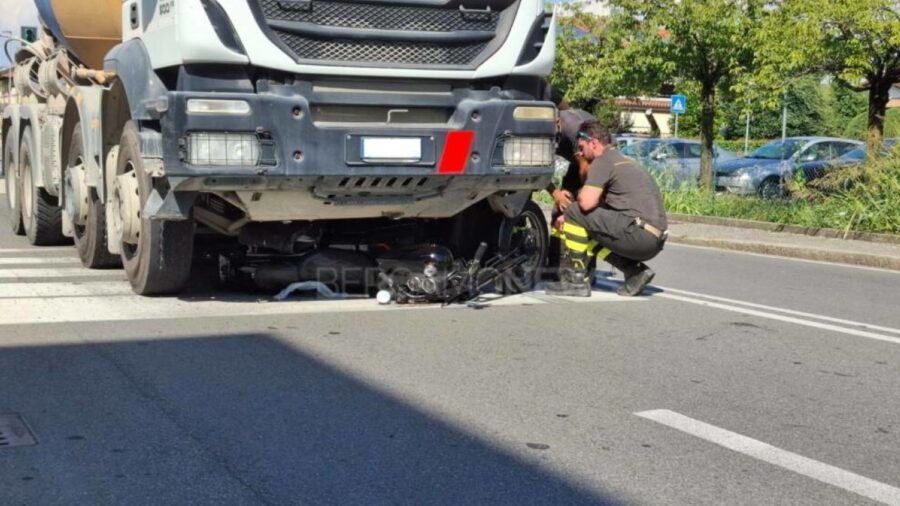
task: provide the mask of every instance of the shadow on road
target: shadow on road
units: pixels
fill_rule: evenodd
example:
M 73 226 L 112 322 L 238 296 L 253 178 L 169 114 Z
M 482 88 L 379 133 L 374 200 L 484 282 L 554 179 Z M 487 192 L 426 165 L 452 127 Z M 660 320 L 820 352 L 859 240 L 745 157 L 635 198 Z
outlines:
M 0 357 L 0 412 L 18 412 L 30 423 L 39 442 L 37 446 L 0 449 L 0 488 L 5 504 L 416 504 L 510 504 L 515 505 L 616 504 L 620 501 L 584 488 L 472 435 L 398 397 L 327 364 L 312 355 L 283 344 L 273 334 L 240 334 L 232 335 L 89 344 L 3 348 Z M 541 451 L 528 449 L 524 440 L 522 446 L 540 461 Z

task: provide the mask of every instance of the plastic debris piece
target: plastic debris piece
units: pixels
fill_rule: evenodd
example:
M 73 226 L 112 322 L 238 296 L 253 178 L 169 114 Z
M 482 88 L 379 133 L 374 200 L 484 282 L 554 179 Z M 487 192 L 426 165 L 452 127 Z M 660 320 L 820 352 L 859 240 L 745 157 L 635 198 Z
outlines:
M 294 291 L 316 291 L 317 294 L 325 298 L 337 299 L 348 298 L 347 294 L 336 293 L 323 283 L 316 281 L 303 281 L 292 283 L 276 295 L 274 297 L 275 300 L 282 301 L 288 298 Z
M 388 290 L 379 290 L 376 295 L 376 299 L 379 304 L 384 305 L 389 304 L 393 298 L 391 292 Z

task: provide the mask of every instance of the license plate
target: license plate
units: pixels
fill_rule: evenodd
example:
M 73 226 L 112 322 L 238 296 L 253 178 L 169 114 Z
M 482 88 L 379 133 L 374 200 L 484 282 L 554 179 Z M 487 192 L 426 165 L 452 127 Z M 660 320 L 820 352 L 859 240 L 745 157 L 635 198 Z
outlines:
M 397 138 L 377 137 L 362 137 L 361 142 L 361 159 L 366 160 L 418 161 L 422 160 L 422 142 L 420 138 L 401 137 Z

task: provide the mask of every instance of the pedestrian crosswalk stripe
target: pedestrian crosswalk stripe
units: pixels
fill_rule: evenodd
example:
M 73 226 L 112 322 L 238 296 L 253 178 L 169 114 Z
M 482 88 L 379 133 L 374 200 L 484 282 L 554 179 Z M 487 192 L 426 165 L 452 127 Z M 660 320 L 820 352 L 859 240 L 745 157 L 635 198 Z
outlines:
M 268 295 L 217 292 L 209 295 L 186 295 L 182 297 L 144 297 L 134 294 L 122 269 L 94 270 L 81 267 L 73 249 L 67 248 L 0 249 L 0 326 L 21 324 L 176 319 L 222 317 L 248 317 L 264 315 L 278 315 L 436 309 L 441 308 L 440 304 L 410 305 L 380 305 L 373 299 L 315 299 L 298 295 L 283 302 L 272 301 Z M 540 288 L 535 292 L 505 297 L 489 294 L 479 298 L 478 305 L 504 307 L 575 302 L 626 301 L 610 292 L 596 291 L 591 299 L 575 299 L 546 296 Z M 36 252 L 55 252 L 70 251 L 68 256 L 34 256 Z M 465 308 L 465 305 L 454 305 L 449 308 Z
M 67 252 L 74 255 L 75 251 L 72 246 L 56 246 L 52 247 L 28 248 L 0 248 L 0 255 L 17 255 L 24 254 L 28 256 L 47 254 L 58 254 L 62 252 Z
M 38 282 L 16 283 L 0 283 L 0 299 L 31 298 L 76 297 L 101 296 L 135 296 L 129 284 L 125 281 L 112 282 L 108 281 L 98 281 L 96 282 L 52 282 L 48 283 Z
M 72 257 L 43 257 L 39 258 L 31 257 L 26 258 L 20 257 L 0 257 L 0 266 L 7 265 L 33 265 L 56 264 L 80 264 L 80 260 Z
M 0 269 L 0 279 L 35 278 L 40 278 L 57 277 L 61 278 L 70 277 L 117 277 L 122 279 L 126 278 L 123 270 L 92 270 L 81 267 L 73 267 L 71 268 L 18 268 Z

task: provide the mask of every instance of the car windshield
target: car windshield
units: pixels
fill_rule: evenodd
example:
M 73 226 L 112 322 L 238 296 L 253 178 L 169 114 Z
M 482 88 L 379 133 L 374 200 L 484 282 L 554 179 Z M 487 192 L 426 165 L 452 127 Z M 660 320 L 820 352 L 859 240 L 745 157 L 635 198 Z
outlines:
M 779 140 L 765 145 L 759 148 L 750 154 L 749 158 L 767 159 L 774 160 L 781 160 L 790 158 L 802 145 L 800 141 L 788 139 L 783 142 Z
M 844 160 L 859 160 L 857 161 L 865 160 L 866 156 L 865 148 L 861 147 L 858 147 L 844 154 L 840 158 Z
M 631 156 L 647 157 L 652 151 L 662 143 L 662 141 L 658 139 L 648 140 L 632 144 L 629 148 L 631 148 L 630 153 L 625 153 L 626 155 Z

